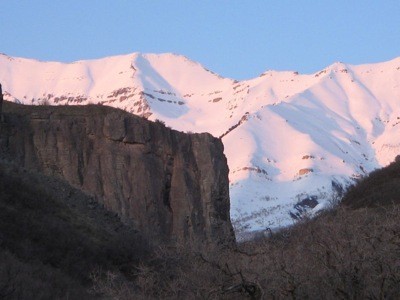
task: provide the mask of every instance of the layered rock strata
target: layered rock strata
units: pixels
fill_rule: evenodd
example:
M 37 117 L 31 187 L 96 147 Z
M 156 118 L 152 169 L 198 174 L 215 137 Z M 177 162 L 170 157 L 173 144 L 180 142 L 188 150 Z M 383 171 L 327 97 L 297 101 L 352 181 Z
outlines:
M 157 241 L 188 244 L 196 246 L 226 242 L 230 243 L 235 239 L 230 221 L 229 204 L 228 168 L 221 141 L 207 133 L 197 134 L 187 134 L 166 128 L 161 122 L 150 122 L 144 119 L 113 108 L 90 105 L 86 106 L 23 106 L 5 102 L 3 106 L 4 120 L 0 135 L 1 157 L 14 161 L 26 168 L 37 170 L 47 175 L 56 176 L 64 179 L 72 185 L 91 195 L 110 210 L 119 214 L 123 220 L 132 222 L 141 233 Z

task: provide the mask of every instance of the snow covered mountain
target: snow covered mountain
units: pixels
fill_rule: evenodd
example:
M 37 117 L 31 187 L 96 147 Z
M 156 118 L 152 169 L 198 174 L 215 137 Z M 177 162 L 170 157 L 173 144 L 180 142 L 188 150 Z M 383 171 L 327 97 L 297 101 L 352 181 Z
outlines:
M 0 55 L 0 81 L 3 85 L 6 100 L 35 105 L 46 103 L 53 105 L 64 105 L 98 103 L 120 108 L 152 120 L 159 119 L 175 129 L 188 132 L 209 132 L 222 138 L 230 169 L 231 215 L 237 234 L 241 237 L 247 232 L 290 225 L 305 212 L 313 213 L 328 205 L 333 193 L 340 193 L 344 186 L 377 168 L 389 164 L 400 152 L 400 57 L 388 62 L 356 66 L 336 63 L 317 73 L 301 75 L 296 72 L 284 72 L 268 71 L 251 80 L 239 81 L 223 78 L 182 56 L 171 54 L 134 54 L 70 63 L 46 62 Z

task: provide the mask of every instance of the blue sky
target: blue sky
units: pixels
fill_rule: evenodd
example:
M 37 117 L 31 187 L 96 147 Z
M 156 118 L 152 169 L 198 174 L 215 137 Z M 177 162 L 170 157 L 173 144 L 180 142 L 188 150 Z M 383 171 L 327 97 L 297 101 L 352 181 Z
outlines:
M 269 69 L 280 70 L 295 70 L 305 73 L 315 72 L 336 61 L 341 61 L 355 64 L 384 61 L 400 56 L 400 0 L 345 0 L 299 0 L 295 1 L 283 0 L 270 1 L 266 0 L 199 0 L 195 1 L 185 0 L 176 1 L 168 0 L 151 1 L 147 0 L 63 0 L 14 0 L 0 2 L 0 52 L 13 56 L 29 57 L 42 60 L 71 61 L 135 52 L 158 53 L 170 52 L 182 54 L 223 76 L 238 79 L 252 78 Z

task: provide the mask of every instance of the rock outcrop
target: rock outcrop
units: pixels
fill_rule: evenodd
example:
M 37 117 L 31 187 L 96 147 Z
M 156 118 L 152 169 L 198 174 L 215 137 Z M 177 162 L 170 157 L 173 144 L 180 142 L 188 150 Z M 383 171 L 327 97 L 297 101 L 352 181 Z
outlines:
M 120 110 L 98 106 L 23 106 L 5 102 L 3 106 L 4 120 L 0 135 L 1 157 L 14 161 L 24 167 L 40 171 L 47 175 L 56 176 L 64 179 L 72 185 L 91 195 L 110 210 L 119 214 L 123 220 L 131 222 L 146 236 L 161 242 L 183 243 L 196 246 L 234 241 L 234 235 L 230 221 L 229 202 L 228 168 L 221 141 L 206 133 L 200 134 L 187 134 L 169 129 L 159 122 L 154 123 Z

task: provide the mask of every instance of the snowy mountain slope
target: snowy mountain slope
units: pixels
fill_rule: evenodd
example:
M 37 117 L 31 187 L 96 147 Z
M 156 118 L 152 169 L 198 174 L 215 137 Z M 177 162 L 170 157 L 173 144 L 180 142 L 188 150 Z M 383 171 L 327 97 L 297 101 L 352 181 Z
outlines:
M 124 109 L 152 120 L 161 119 L 169 126 L 181 131 L 206 132 L 222 137 L 230 169 L 231 197 L 231 215 L 238 235 L 243 236 L 246 232 L 289 225 L 306 211 L 313 213 L 327 205 L 333 191 L 339 192 L 354 179 L 390 162 L 400 153 L 400 57 L 388 62 L 358 66 L 336 63 L 317 73 L 304 75 L 293 72 L 268 71 L 251 80 L 239 81 L 223 78 L 182 56 L 171 54 L 134 54 L 64 64 L 55 62 L 43 62 L 0 55 L 0 79 L 7 99 L 27 104 L 47 103 L 57 105 L 99 103 Z

